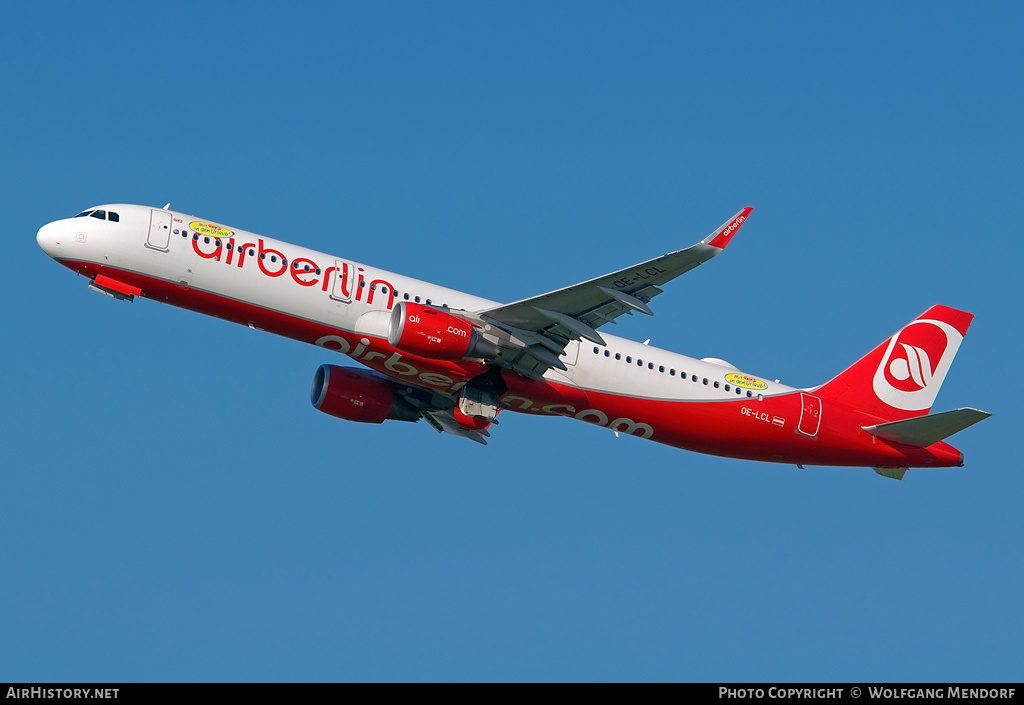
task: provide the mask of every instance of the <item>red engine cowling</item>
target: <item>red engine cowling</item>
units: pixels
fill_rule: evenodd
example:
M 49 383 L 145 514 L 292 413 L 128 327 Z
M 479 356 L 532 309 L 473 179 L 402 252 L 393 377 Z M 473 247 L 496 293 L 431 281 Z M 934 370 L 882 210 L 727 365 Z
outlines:
M 419 411 L 395 395 L 394 387 L 386 380 L 366 372 L 354 369 L 325 364 L 320 366 L 315 374 L 311 390 L 311 402 L 316 409 L 333 416 L 352 421 L 370 423 L 380 423 L 388 419 L 415 421 L 419 418 Z
M 426 358 L 442 360 L 460 360 L 464 358 L 492 359 L 498 355 L 497 347 L 492 343 L 480 337 L 470 322 L 441 310 L 420 304 L 400 302 L 393 310 L 389 324 L 388 341 L 396 349 Z

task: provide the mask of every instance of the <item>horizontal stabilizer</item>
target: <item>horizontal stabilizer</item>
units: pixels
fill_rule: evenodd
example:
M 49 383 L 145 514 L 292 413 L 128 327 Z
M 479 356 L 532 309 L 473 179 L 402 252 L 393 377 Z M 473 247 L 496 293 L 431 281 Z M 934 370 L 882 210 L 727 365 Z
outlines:
M 956 410 L 863 427 L 866 432 L 883 439 L 917 447 L 927 447 L 948 437 L 990 416 L 989 413 L 971 408 L 962 408 Z

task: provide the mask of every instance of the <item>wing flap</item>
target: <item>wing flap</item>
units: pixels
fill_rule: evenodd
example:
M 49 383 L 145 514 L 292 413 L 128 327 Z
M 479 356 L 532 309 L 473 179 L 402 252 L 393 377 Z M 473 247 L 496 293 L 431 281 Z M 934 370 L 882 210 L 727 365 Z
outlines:
M 927 447 L 967 428 L 972 425 L 989 417 L 990 413 L 971 408 L 962 408 L 955 410 L 864 427 L 865 431 L 879 438 L 918 447 Z
M 456 436 L 460 436 L 487 446 L 486 437 L 490 435 L 486 429 L 475 430 L 465 429 L 458 424 L 450 412 L 438 410 L 432 411 L 423 411 L 422 415 L 425 420 L 440 433 L 448 433 Z

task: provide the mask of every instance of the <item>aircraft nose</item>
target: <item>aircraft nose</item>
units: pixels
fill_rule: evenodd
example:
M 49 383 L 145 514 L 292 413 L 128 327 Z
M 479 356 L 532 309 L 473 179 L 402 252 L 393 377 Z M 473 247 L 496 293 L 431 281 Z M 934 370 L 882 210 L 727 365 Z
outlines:
M 42 250 L 52 258 L 56 258 L 60 250 L 60 226 L 56 221 L 45 225 L 38 230 L 37 237 L 37 242 Z

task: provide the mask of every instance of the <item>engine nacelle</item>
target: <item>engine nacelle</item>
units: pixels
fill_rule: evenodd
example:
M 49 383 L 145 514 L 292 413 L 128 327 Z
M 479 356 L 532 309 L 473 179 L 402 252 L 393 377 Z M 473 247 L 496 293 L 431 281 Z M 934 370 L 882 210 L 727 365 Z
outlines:
M 443 360 L 460 360 L 464 358 L 492 359 L 497 357 L 498 349 L 493 343 L 481 337 L 469 321 L 431 307 L 415 303 L 401 302 L 394 307 L 389 324 L 388 341 L 396 349 L 425 358 Z
M 311 402 L 316 409 L 333 416 L 352 421 L 370 423 L 380 423 L 388 419 L 415 421 L 419 418 L 419 411 L 397 396 L 393 386 L 384 379 L 360 370 L 324 364 L 320 366 L 315 374 L 311 390 Z

